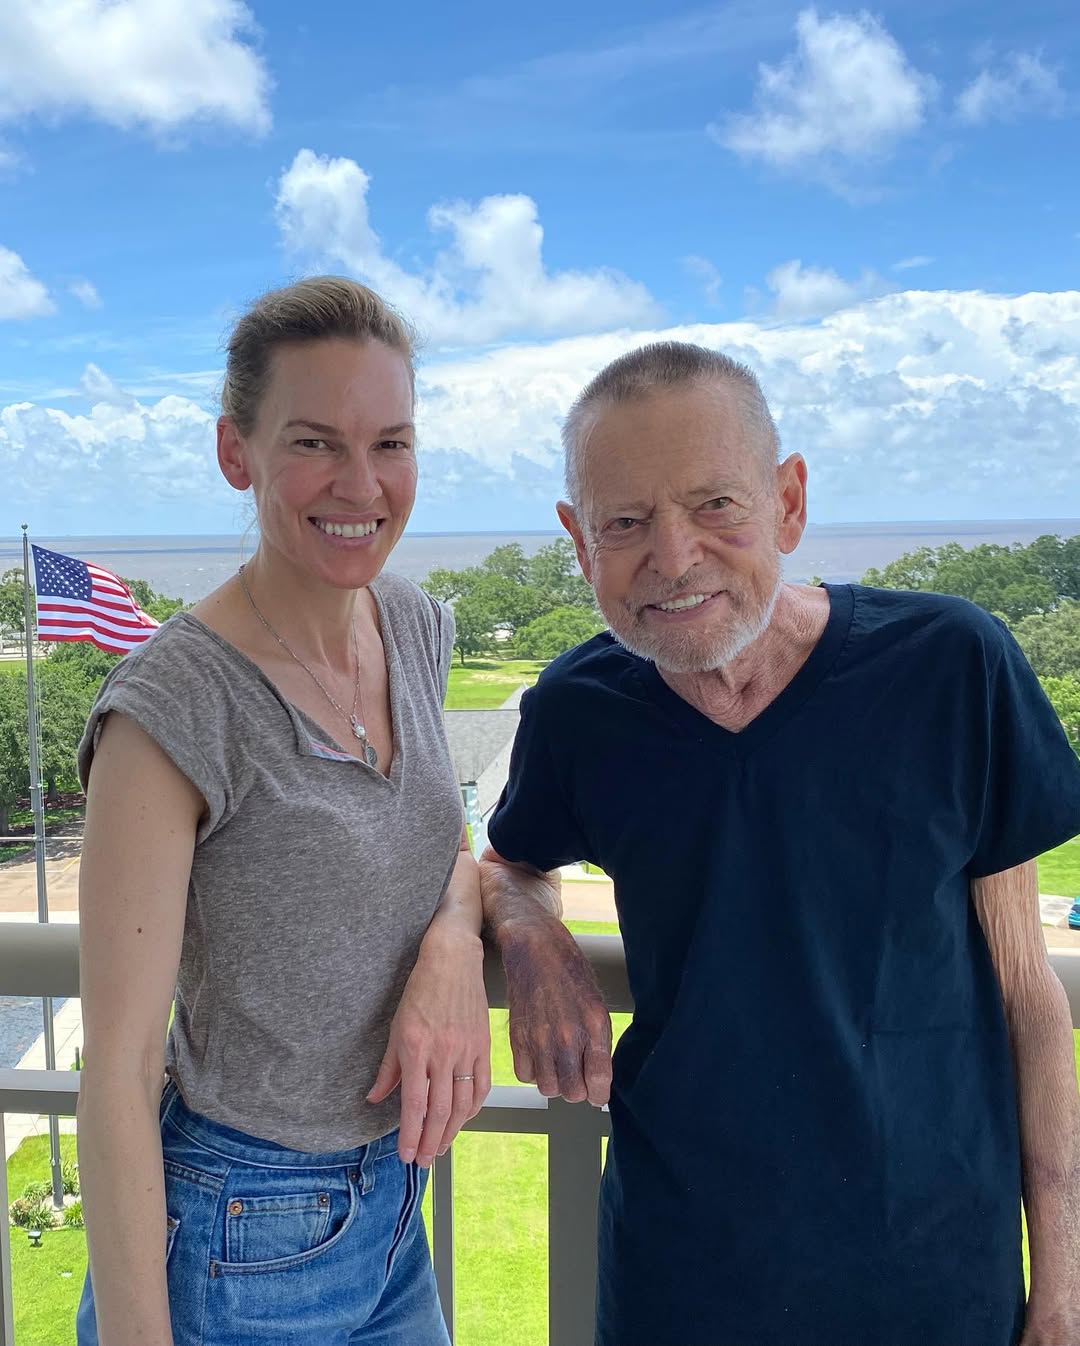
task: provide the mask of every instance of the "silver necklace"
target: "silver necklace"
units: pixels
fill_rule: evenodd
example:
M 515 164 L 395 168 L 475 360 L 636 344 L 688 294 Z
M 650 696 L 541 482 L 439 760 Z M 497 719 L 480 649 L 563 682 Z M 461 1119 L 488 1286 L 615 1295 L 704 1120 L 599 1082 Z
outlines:
M 360 695 L 360 682 L 361 666 L 358 639 L 354 623 L 352 634 L 357 671 L 351 712 L 347 712 L 326 688 L 311 668 L 296 654 L 285 640 L 276 630 L 258 607 L 248 587 L 242 565 L 237 573 L 243 591 L 255 614 L 266 629 L 291 657 L 311 678 L 333 708 L 350 723 L 354 737 L 362 743 L 364 759 L 368 766 L 375 768 L 378 764 L 377 752 L 368 738 L 364 723 L 357 716 L 357 705 L 360 701 L 361 716 L 363 711 Z

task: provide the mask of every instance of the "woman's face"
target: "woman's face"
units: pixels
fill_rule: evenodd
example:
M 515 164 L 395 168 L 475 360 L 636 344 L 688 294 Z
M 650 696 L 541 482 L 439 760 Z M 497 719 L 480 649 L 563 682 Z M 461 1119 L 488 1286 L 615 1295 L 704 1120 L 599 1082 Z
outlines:
M 218 427 L 219 462 L 231 485 L 254 492 L 262 542 L 313 577 L 341 588 L 361 588 L 378 574 L 402 532 L 413 507 L 417 477 L 412 383 L 404 356 L 380 342 L 334 338 L 279 347 L 272 356 L 270 374 L 253 431 L 242 437 L 228 418 L 222 417 Z

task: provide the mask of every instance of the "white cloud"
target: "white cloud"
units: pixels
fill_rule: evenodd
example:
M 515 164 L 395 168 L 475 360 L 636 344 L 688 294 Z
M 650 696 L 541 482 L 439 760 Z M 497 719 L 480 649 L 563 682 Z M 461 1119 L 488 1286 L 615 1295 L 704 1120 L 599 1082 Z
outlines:
M 798 258 L 777 265 L 767 276 L 767 285 L 773 296 L 772 311 L 779 319 L 796 321 L 823 316 L 861 300 L 885 293 L 891 287 L 873 271 L 864 271 L 857 281 L 846 281 L 830 269 L 803 266 Z
M 722 283 L 722 275 L 713 262 L 706 258 L 695 255 L 690 255 L 683 258 L 683 264 L 686 270 L 700 281 L 707 302 L 713 305 L 718 305 Z
M 396 303 L 435 346 L 478 346 L 514 335 L 545 336 L 638 323 L 655 319 L 659 309 L 644 286 L 612 270 L 549 272 L 542 258 L 543 232 L 534 200 L 524 195 L 489 196 L 474 204 L 462 201 L 435 205 L 427 212 L 429 229 L 449 236 L 449 242 L 425 272 L 407 270 L 386 255 L 370 220 L 367 199 L 371 178 L 352 159 L 323 157 L 302 149 L 279 181 L 275 212 L 286 246 L 322 266 L 342 266 Z
M 797 50 L 778 66 L 760 65 L 754 112 L 730 117 L 725 125 L 709 127 L 716 139 L 743 157 L 762 159 L 779 170 L 817 168 L 864 161 L 887 153 L 899 139 L 920 129 L 935 88 L 934 81 L 913 68 L 901 48 L 880 22 L 865 12 L 852 16 L 835 15 L 822 19 L 812 7 L 801 12 L 796 22 Z
M 29 318 L 48 315 L 56 310 L 44 284 L 32 275 L 19 255 L 0 245 L 0 320 Z
M 1061 87 L 1057 71 L 1045 65 L 1039 56 L 1031 53 L 1012 53 L 997 73 L 985 68 L 957 98 L 956 109 L 960 121 L 969 125 L 979 125 L 992 121 L 1014 121 L 1028 115 L 1054 117 L 1063 115 L 1066 109 L 1066 97 Z
M 541 527 L 550 520 L 561 477 L 558 427 L 574 395 L 606 362 L 634 346 L 660 337 L 693 341 L 730 352 L 756 369 L 777 417 L 785 448 L 808 457 L 813 518 L 1051 517 L 1068 511 L 1080 479 L 1080 291 L 1003 297 L 979 292 L 905 291 L 854 304 L 815 322 L 738 322 L 630 330 L 494 348 L 481 353 L 424 361 L 419 374 L 421 505 L 423 527 Z M 82 380 L 88 409 L 77 415 L 24 401 L 0 408 L 0 477 L 15 491 L 11 506 L 46 499 L 60 479 L 75 509 L 66 531 L 108 531 L 93 523 L 105 509 L 123 510 L 116 518 L 148 517 L 173 502 L 176 530 L 225 521 L 235 499 L 220 480 L 214 456 L 214 415 L 208 404 L 183 395 L 141 399 L 92 366 Z
M 439 362 L 421 370 L 421 443 L 425 453 L 454 455 L 455 471 L 466 479 L 456 494 L 466 499 L 472 482 L 499 472 L 509 493 L 516 490 L 523 459 L 544 474 L 548 496 L 559 488 L 558 424 L 575 394 L 608 360 L 645 341 L 671 337 L 721 348 L 755 367 L 777 416 L 785 446 L 808 456 L 816 517 L 909 518 L 1009 515 L 1032 517 L 1057 513 L 1080 477 L 1080 292 L 1005 297 L 980 293 L 907 291 L 856 304 L 811 324 L 787 325 L 746 321 L 608 334 L 535 345 L 505 347 L 478 358 Z
M 246 39 L 254 23 L 248 8 L 238 0 L 16 0 L 4 0 L 0 7 L 0 120 L 85 114 L 119 127 L 145 126 L 160 132 L 194 121 L 212 120 L 259 132 L 269 128 L 268 77 L 261 58 Z
M 932 264 L 936 260 L 934 257 L 923 255 L 917 255 L 899 260 L 892 265 L 893 271 L 903 271 L 921 268 Z
M 69 292 L 85 307 L 89 309 L 98 309 L 102 307 L 102 303 L 99 293 L 93 283 L 83 278 L 72 283 L 69 287 Z
M 23 402 L 0 407 L 0 473 L 8 482 L 17 481 L 16 499 L 21 503 L 47 502 L 62 481 L 65 508 L 83 507 L 87 530 L 94 531 L 94 520 L 103 512 L 142 520 L 162 501 L 186 501 L 190 507 L 228 495 L 214 459 L 214 415 L 187 399 L 169 395 L 148 406 L 122 391 L 101 371 L 90 365 L 83 379 L 83 390 L 92 403 L 84 414 L 72 414 L 56 408 Z

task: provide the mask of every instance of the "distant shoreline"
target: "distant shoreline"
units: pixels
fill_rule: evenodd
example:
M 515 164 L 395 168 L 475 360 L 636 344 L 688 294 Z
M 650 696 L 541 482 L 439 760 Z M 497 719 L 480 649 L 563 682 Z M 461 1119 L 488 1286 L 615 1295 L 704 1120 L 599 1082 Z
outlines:
M 807 533 L 826 532 L 873 533 L 878 536 L 905 535 L 920 531 L 937 534 L 950 530 L 966 534 L 1009 531 L 1012 527 L 1027 529 L 1045 525 L 1051 533 L 1066 530 L 1068 536 L 1080 535 L 1080 518 L 1010 517 L 1001 518 L 860 520 L 837 522 L 810 521 L 807 525 Z M 237 543 L 244 537 L 243 533 L 187 532 L 183 533 L 33 534 L 33 539 L 56 542 L 87 541 L 101 542 L 116 539 L 132 542 L 202 541 L 215 539 Z M 484 529 L 433 531 L 407 529 L 406 536 L 416 539 L 496 537 L 554 537 L 563 535 L 556 529 Z M 0 536 L 0 550 L 8 545 L 21 545 L 21 536 Z M 177 548 L 186 551 L 210 551 L 218 549 L 202 545 Z M 169 550 L 161 545 L 143 549 L 149 551 Z

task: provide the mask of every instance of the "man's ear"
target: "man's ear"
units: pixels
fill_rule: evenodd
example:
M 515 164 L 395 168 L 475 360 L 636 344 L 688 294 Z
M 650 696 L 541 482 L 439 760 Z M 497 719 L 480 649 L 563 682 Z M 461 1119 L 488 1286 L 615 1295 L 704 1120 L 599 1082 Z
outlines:
M 217 422 L 217 456 L 220 469 L 227 482 L 237 491 L 245 491 L 253 484 L 247 465 L 247 449 L 245 441 L 240 435 L 231 417 L 221 416 Z
M 556 510 L 561 523 L 573 540 L 579 565 L 586 580 L 592 583 L 591 560 L 585 542 L 583 531 L 573 506 L 569 502 L 559 501 L 556 506 Z
M 780 506 L 778 537 L 779 549 L 783 555 L 792 554 L 801 539 L 806 525 L 807 511 L 807 466 L 801 454 L 793 453 L 777 467 L 777 489 Z

